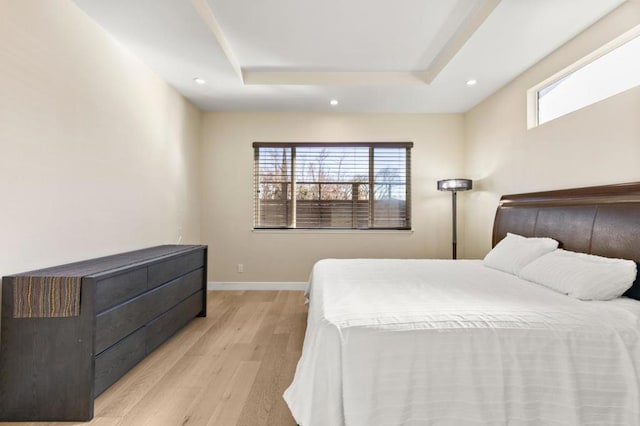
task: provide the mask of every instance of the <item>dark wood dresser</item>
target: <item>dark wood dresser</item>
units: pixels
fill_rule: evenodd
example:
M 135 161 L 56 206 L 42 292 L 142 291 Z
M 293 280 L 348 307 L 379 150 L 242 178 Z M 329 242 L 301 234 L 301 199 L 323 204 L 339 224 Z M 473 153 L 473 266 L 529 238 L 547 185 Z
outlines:
M 185 245 L 166 245 L 4 277 L 2 281 L 2 314 L 0 340 L 0 421 L 86 421 L 93 417 L 94 399 L 146 356 L 196 316 L 206 317 L 207 246 Z

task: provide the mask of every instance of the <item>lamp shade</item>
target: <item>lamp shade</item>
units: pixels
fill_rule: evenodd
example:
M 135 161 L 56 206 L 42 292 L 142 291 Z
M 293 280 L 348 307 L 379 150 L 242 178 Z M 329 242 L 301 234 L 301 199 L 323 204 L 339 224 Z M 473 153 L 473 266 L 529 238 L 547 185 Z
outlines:
M 437 189 L 440 191 L 464 191 L 472 189 L 472 180 L 468 179 L 446 179 L 442 180 L 437 180 Z

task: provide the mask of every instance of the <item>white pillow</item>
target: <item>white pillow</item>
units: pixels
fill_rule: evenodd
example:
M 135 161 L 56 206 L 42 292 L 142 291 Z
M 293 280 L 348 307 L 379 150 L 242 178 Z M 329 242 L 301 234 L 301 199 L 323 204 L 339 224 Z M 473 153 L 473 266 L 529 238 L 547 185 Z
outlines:
M 636 263 L 629 260 L 615 259 L 558 249 L 539 258 L 522 269 L 520 273 L 521 278 L 537 283 L 575 298 L 586 300 L 609 300 L 621 296 L 633 283 L 637 273 Z
M 498 243 L 484 258 L 484 265 L 491 268 L 517 275 L 523 267 L 543 255 L 555 250 L 558 246 L 558 242 L 550 238 L 528 238 L 507 232 L 507 236 Z

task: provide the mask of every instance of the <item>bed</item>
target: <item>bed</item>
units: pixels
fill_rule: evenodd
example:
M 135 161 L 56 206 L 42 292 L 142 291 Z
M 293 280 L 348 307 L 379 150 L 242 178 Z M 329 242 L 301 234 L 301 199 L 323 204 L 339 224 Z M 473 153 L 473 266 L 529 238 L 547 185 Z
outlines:
M 293 382 L 283 395 L 294 417 L 301 426 L 448 425 L 640 425 L 640 306 L 637 280 L 624 296 L 610 301 L 582 301 L 520 278 L 485 266 L 481 260 L 324 259 L 314 266 L 309 289 L 309 315 L 303 350 Z M 494 246 L 509 233 L 530 237 L 549 237 L 558 241 L 563 249 L 602 256 L 640 261 L 640 183 L 624 184 L 503 196 L 497 209 L 493 233 Z

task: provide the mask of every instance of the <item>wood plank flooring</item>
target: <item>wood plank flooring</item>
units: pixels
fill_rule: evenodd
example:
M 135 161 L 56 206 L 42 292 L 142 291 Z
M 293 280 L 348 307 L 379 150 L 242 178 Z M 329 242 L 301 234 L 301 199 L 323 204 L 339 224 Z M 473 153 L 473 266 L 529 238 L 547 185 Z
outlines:
M 290 426 L 295 424 L 281 395 L 291 382 L 300 355 L 306 324 L 307 313 L 303 293 L 295 291 L 215 291 L 208 292 L 208 317 L 196 319 L 150 355 L 116 383 L 96 399 L 94 420 L 85 425 L 112 426 L 118 425 L 189 426 Z M 70 425 L 75 423 L 18 423 L 15 425 Z

